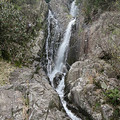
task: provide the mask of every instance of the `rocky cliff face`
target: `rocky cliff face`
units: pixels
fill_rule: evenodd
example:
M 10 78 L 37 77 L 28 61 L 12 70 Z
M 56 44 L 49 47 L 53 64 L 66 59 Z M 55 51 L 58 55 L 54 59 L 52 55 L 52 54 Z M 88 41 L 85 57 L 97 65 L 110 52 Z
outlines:
M 106 12 L 101 15 L 100 14 L 100 18 L 90 24 L 86 25 L 84 21 L 84 16 L 83 18 L 82 13 L 81 8 L 78 16 L 76 25 L 76 29 L 74 29 L 72 38 L 71 39 L 71 48 L 69 52 L 68 62 L 70 62 L 70 64 L 76 60 L 78 60 L 71 67 L 70 71 L 68 73 L 66 80 L 66 87 L 67 97 L 68 101 L 79 109 L 78 112 L 82 111 L 82 114 L 88 116 L 88 119 L 101 120 L 116 120 L 120 119 L 120 87 L 119 89 L 120 83 L 119 85 L 120 80 L 119 78 L 120 72 L 120 68 L 119 70 L 120 64 L 119 58 L 120 52 L 119 48 L 120 42 L 119 37 L 120 24 L 119 20 L 120 16 L 119 12 Z M 77 54 L 77 58 L 73 55 L 76 53 Z M 76 43 L 73 47 L 73 43 Z
M 112 91 L 111 90 L 118 92 L 118 93 L 113 94 L 114 97 L 116 96 L 115 94 L 119 94 L 119 85 L 119 80 L 113 77 L 108 77 L 108 75 L 114 74 L 114 70 L 113 70 L 111 65 L 107 64 L 105 61 L 96 59 L 97 60 L 87 59 L 84 61 L 80 61 L 76 62 L 72 65 L 67 78 L 66 83 L 69 87 L 67 89 L 69 88 L 68 98 L 70 102 L 81 110 L 83 110 L 83 115 L 87 115 L 84 113 L 87 112 L 89 118 L 87 119 L 101 120 L 105 119 L 108 120 L 113 119 L 118 111 L 119 107 L 119 95 L 118 96 L 118 98 L 115 98 L 116 99 L 118 99 L 118 100 L 113 100 L 114 98 L 109 98 L 109 94 L 112 94 Z M 116 116 L 116 120 L 118 119 L 118 116 Z
M 61 119 L 67 120 L 67 117 L 63 111 L 60 103 L 59 98 L 55 91 L 53 89 L 49 84 L 47 80 L 46 75 L 41 68 L 38 72 L 36 72 L 32 69 L 34 68 L 27 68 L 23 67 L 25 68 L 17 69 L 11 73 L 9 80 L 9 85 L 0 86 L 0 116 L 1 120 L 11 119 L 12 120 L 21 120 L 25 119 L 36 120 L 44 120 L 46 119 L 51 120 L 56 119 L 63 120 Z
M 50 4 L 50 8 L 55 16 L 55 17 L 58 21 L 59 26 L 62 33 L 63 34 L 64 33 L 68 23 L 71 17 L 69 14 L 69 5 L 67 0 L 51 0 Z

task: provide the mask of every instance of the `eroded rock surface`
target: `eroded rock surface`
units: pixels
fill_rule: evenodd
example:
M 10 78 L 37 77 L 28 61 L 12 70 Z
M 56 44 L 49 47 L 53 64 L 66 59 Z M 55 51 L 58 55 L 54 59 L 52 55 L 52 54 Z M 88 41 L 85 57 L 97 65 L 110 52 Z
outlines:
M 43 70 L 41 69 L 40 69 L 37 74 L 36 72 L 29 68 L 20 68 L 11 73 L 10 81 L 10 85 L 0 86 L 0 119 L 3 120 L 9 120 L 7 119 L 16 120 L 22 120 L 26 119 L 35 120 L 52 120 L 56 119 L 61 120 L 69 120 L 66 115 L 60 103 L 60 102 L 59 98 L 57 94 L 50 85 L 47 80 L 47 78 Z
M 50 8 L 55 16 L 55 17 L 58 21 L 60 29 L 62 32 L 63 33 L 65 31 L 68 24 L 72 16 L 69 15 L 69 5 L 67 0 L 51 0 L 50 3 Z
M 120 25 L 118 18 L 119 19 L 120 18 L 120 14 L 116 12 L 107 12 L 103 14 L 102 14 L 98 20 L 87 26 L 84 25 L 84 20 L 82 16 L 81 17 L 82 20 L 78 23 L 80 32 L 79 35 L 76 33 L 72 34 L 74 39 L 74 34 L 76 35 L 75 39 L 76 39 L 78 44 L 73 47 L 77 47 L 79 46 L 80 48 L 77 53 L 79 57 L 77 62 L 76 62 L 72 65 L 70 70 L 68 73 L 66 80 L 66 92 L 68 92 L 67 97 L 69 102 L 71 103 L 79 109 L 85 110 L 88 114 L 88 119 L 101 120 L 105 119 L 106 120 L 116 120 L 120 119 L 120 90 L 119 77 L 118 77 L 120 73 L 119 69 L 120 65 L 119 58 L 118 58 L 114 56 L 119 56 L 119 50 L 118 45 L 120 44 L 119 37 L 119 27 L 116 27 Z M 74 51 L 71 56 L 68 61 L 72 60 L 72 55 L 76 53 Z M 82 114 L 85 115 L 84 111 Z M 79 45 L 79 41 L 80 39 L 80 43 Z M 116 99 L 115 101 L 112 99 Z
M 81 108 L 86 111 L 87 111 L 87 113 L 91 115 L 92 119 L 99 120 L 104 120 L 102 119 L 110 120 L 114 118 L 114 113 L 117 107 L 119 107 L 119 105 L 118 104 L 116 108 L 113 107 L 115 106 L 109 103 L 111 102 L 107 99 L 106 92 L 107 91 L 113 89 L 119 89 L 120 83 L 119 85 L 119 80 L 115 79 L 109 78 L 108 77 L 103 71 L 110 68 L 112 66 L 107 65 L 103 60 L 91 61 L 93 60 L 85 60 L 84 62 L 82 61 L 75 62 L 71 67 L 70 72 L 69 70 L 68 76 L 66 81 L 68 86 L 70 86 L 69 90 L 68 98 L 73 104 L 79 108 Z M 116 120 L 118 119 L 117 117 Z

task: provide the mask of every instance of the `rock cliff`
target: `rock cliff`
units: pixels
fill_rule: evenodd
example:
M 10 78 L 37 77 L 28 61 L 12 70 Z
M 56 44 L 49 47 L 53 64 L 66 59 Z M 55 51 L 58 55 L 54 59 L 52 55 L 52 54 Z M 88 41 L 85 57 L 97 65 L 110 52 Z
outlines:
M 76 111 L 76 114 L 80 112 L 85 116 L 89 116 L 88 117 L 87 119 L 100 120 L 116 120 L 120 119 L 120 83 L 119 85 L 120 79 L 119 80 L 120 70 L 120 60 L 119 62 L 120 51 L 118 46 L 120 45 L 120 39 L 119 41 L 120 36 L 119 32 L 120 28 L 120 24 L 119 20 L 120 16 L 119 12 L 117 11 L 104 12 L 104 13 L 100 15 L 100 17 L 93 21 L 89 24 L 86 24 L 85 21 L 84 15 L 82 11 L 82 5 L 80 9 L 79 7 L 79 11 L 77 19 L 76 27 L 73 31 L 73 35 L 72 35 L 70 48 L 69 52 L 68 61 L 72 65 L 70 69 L 66 78 L 66 98 L 69 102 L 69 103 L 78 108 L 78 111 Z

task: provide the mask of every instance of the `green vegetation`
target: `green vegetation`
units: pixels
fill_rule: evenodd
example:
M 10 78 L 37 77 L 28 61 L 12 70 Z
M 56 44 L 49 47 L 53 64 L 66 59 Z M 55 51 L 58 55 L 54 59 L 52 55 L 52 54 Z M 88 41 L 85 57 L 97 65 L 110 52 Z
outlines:
M 22 60 L 20 58 L 19 61 L 15 61 L 15 66 L 21 68 L 22 64 Z
M 117 107 L 114 111 L 113 115 L 113 119 L 110 120 L 114 120 L 115 117 L 117 119 L 115 120 L 119 120 L 120 114 L 120 109 L 118 108 Z
M 93 107 L 93 108 L 95 111 L 100 110 L 101 104 L 97 101 Z
M 120 28 L 118 24 L 117 26 L 114 22 L 115 19 L 114 19 L 110 22 L 113 24 L 109 25 L 108 26 L 105 30 L 103 28 L 104 35 L 108 34 L 109 36 L 108 40 L 105 42 L 104 41 L 105 47 L 101 46 L 100 46 L 104 52 L 104 56 L 100 59 L 103 59 L 107 62 L 112 65 L 114 70 L 116 73 L 117 79 L 120 79 L 120 71 L 119 67 L 120 63 L 120 53 L 119 55 L 120 51 L 119 41 L 120 35 Z
M 83 7 L 83 9 L 82 10 L 85 17 L 85 22 L 88 23 L 97 18 L 103 11 L 116 10 L 120 9 L 120 1 L 118 0 L 77 0 L 76 3 L 77 4 L 82 3 Z
M 83 0 L 76 0 L 76 5 L 79 5 L 82 1 Z
M 107 96 L 107 101 L 113 105 L 115 106 L 119 104 L 120 104 L 120 91 L 117 89 L 111 89 L 113 90 L 108 90 L 105 92 L 106 98 Z
M 50 0 L 45 0 L 47 4 L 48 2 L 49 4 Z
M 35 2 L 39 0 L 11 0 L 10 0 L 10 2 L 15 4 L 16 5 L 20 6 L 26 3 L 29 4 L 34 4 L 37 3 Z
M 10 61 L 13 63 L 15 63 L 15 65 L 20 67 L 21 65 L 22 64 L 27 63 L 25 64 L 29 63 L 28 59 L 31 57 L 29 51 L 29 49 L 27 45 L 31 40 L 34 40 L 34 36 L 35 38 L 38 34 L 38 32 L 43 26 L 43 22 L 41 19 L 42 17 L 40 12 L 36 13 L 35 8 L 33 7 L 37 6 L 38 0 L 3 0 L 5 1 L 0 1 L 0 58 Z
M 13 58 L 16 54 L 16 48 L 14 47 L 10 47 L 13 46 L 25 46 L 27 42 L 31 39 L 33 39 L 33 37 L 32 32 L 28 32 L 27 24 L 25 23 L 27 23 L 27 19 L 19 10 L 15 8 L 13 4 L 8 2 L 0 2 L 0 45 L 1 57 L 3 57 L 3 59 L 8 60 L 12 60 Z
M 0 12 L 1 10 L 0 19 L 0 44 L 6 43 L 9 44 L 12 42 L 22 45 L 24 45 L 25 40 L 26 42 L 31 38 L 31 34 L 29 32 L 27 33 L 26 19 L 25 16 L 21 15 L 20 11 L 16 10 L 12 4 L 11 3 L 7 3 L 7 5 L 5 2 L 1 2 L 3 3 L 0 3 Z M 4 51 L 4 47 L 8 47 L 3 45 L 1 46 Z

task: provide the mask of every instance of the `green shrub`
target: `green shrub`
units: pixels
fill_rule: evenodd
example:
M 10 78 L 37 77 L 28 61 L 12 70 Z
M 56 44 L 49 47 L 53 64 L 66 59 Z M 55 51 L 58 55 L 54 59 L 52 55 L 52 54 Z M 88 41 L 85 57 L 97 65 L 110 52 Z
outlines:
M 9 52 L 5 50 L 1 50 L 1 54 L 2 58 L 6 60 L 10 60 L 10 54 L 8 53 Z
M 31 37 L 30 33 L 27 33 L 26 18 L 23 16 L 22 15 L 18 10 L 14 9 L 14 6 L 12 4 L 3 2 L 4 3 L 0 3 L 0 12 L 1 10 L 0 17 L 0 44 L 6 43 L 10 44 L 8 43 L 13 42 L 18 43 L 23 45 L 25 41 L 27 42 L 30 38 Z M 2 46 L 3 48 L 5 47 L 3 46 Z
M 119 0 L 83 0 L 82 1 L 83 5 L 83 11 L 85 18 L 86 22 L 89 23 L 92 19 L 93 21 L 93 17 L 94 19 L 97 14 L 101 14 L 103 11 L 112 10 L 114 9 L 116 2 L 117 4 Z M 77 0 L 77 2 L 80 1 L 81 1 L 81 0 Z
M 119 120 L 120 114 L 120 108 L 115 108 L 115 110 L 113 112 L 113 119 L 110 120 L 114 120 L 114 118 L 117 118 L 115 120 Z
M 107 96 L 107 101 L 116 106 L 116 105 L 120 104 L 120 91 L 117 89 L 111 89 L 113 90 L 108 90 L 105 92 L 106 98 Z
M 21 68 L 22 62 L 22 60 L 20 58 L 19 61 L 15 61 L 15 66 Z
M 23 48 L 26 49 L 26 44 L 29 43 L 27 42 L 35 37 L 33 37 L 34 29 L 31 27 L 29 31 L 29 27 L 27 23 L 27 17 L 23 15 L 23 13 L 19 10 L 14 7 L 16 6 L 9 2 L 7 2 L 3 1 L 5 2 L 0 2 L 0 45 L 1 57 L 6 60 L 10 60 L 14 61 L 17 54 L 18 54 L 19 48 Z M 16 59 L 19 61 L 19 58 Z
M 16 5 L 20 6 L 26 3 L 27 4 L 32 4 L 30 5 L 37 3 L 35 2 L 39 0 L 10 0 L 10 2 Z
M 83 0 L 76 0 L 76 5 L 79 5 L 82 1 Z
M 45 0 L 47 4 L 48 2 L 49 4 L 50 0 Z

